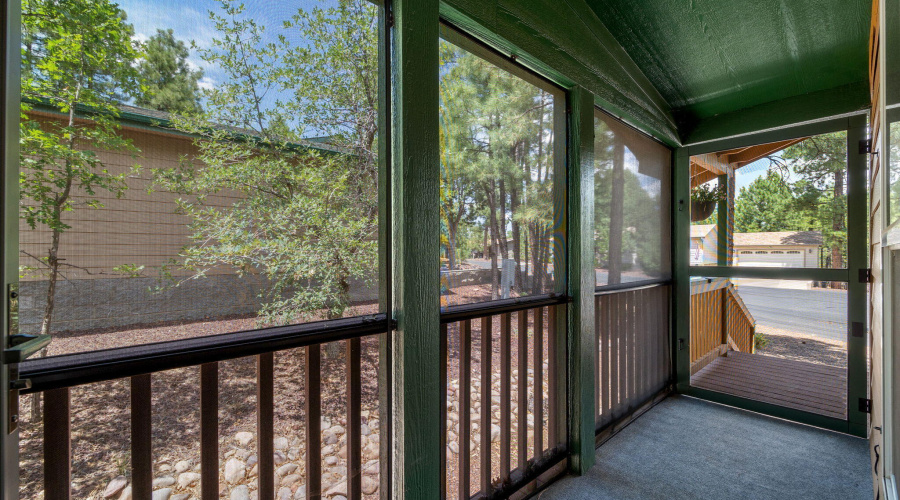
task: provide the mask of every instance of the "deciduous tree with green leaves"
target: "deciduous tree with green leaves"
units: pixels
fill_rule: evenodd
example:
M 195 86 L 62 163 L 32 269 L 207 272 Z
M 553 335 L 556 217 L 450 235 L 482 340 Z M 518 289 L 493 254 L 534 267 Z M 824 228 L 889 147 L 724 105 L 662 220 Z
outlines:
M 178 202 L 179 211 L 191 218 L 191 242 L 182 249 L 174 269 L 163 270 L 178 284 L 205 277 L 214 269 L 228 268 L 241 274 L 265 277 L 268 286 L 261 287 L 262 308 L 259 320 L 265 324 L 285 324 L 313 318 L 324 309 L 328 318 L 340 318 L 349 306 L 351 282 L 372 283 L 377 271 L 377 170 L 376 166 L 377 38 L 376 9 L 363 0 L 346 0 L 331 8 L 299 12 L 283 29 L 297 31 L 308 44 L 301 48 L 289 44 L 283 32 L 269 43 L 264 27 L 245 15 L 243 6 L 224 0 L 220 12 L 210 12 L 217 34 L 209 48 L 199 51 L 200 58 L 221 68 L 226 76 L 215 88 L 204 91 L 206 110 L 194 116 L 175 118 L 176 127 L 195 136 L 197 155 L 177 168 L 154 170 L 156 186 L 182 195 Z M 238 200 L 226 208 L 209 202 L 210 196 L 227 192 Z M 305 140 L 309 126 L 327 140 Z
M 133 31 L 116 5 L 106 0 L 24 0 L 22 6 L 23 49 L 22 54 L 22 115 L 20 129 L 20 216 L 31 229 L 50 232 L 47 251 L 39 255 L 24 254 L 23 273 L 47 279 L 46 301 L 40 332 L 45 335 L 51 332 L 57 282 L 71 266 L 60 259 L 59 250 L 64 233 L 69 229 L 67 215 L 77 208 L 100 208 L 104 205 L 98 193 L 106 192 L 120 198 L 126 189 L 125 173 L 112 175 L 98 153 L 105 151 L 137 153 L 135 147 L 118 133 L 118 105 L 122 96 L 131 94 L 138 89 L 137 73 L 133 63 L 138 58 L 140 46 L 132 40 Z M 61 116 L 61 118 L 40 119 L 31 111 L 38 106 Z

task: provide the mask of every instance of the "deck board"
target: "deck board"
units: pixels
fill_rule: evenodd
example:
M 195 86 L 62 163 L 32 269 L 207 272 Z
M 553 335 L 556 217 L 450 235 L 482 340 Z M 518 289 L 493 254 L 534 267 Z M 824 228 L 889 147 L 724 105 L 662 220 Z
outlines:
M 847 419 L 847 378 L 846 369 L 768 356 L 729 351 L 727 356 L 719 357 L 690 378 L 693 387 L 725 393 L 831 417 Z

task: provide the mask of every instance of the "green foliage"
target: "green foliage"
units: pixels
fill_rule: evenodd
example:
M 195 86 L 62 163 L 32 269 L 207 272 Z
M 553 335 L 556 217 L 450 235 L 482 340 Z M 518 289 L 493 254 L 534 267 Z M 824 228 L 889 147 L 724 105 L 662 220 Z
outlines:
M 48 278 L 50 283 L 42 333 L 49 333 L 56 282 L 63 264 L 58 255 L 61 236 L 69 227 L 65 216 L 77 207 L 99 208 L 103 206 L 99 192 L 107 192 L 120 198 L 126 189 L 125 179 L 129 172 L 111 174 L 98 153 L 105 151 L 138 153 L 132 144 L 117 133 L 118 104 L 124 96 L 131 95 L 138 89 L 138 76 L 133 63 L 138 57 L 140 48 L 132 39 L 133 31 L 116 5 L 106 0 L 71 0 L 64 2 L 49 0 L 24 0 L 22 6 L 23 49 L 22 54 L 22 93 L 24 102 L 20 130 L 21 167 L 20 172 L 20 216 L 31 229 L 45 228 L 51 231 L 51 241 L 45 255 L 26 255 L 30 264 L 25 271 Z M 62 120 L 40 120 L 32 112 L 32 103 L 38 103 L 64 115 Z
M 763 333 L 759 332 L 755 332 L 753 337 L 754 345 L 755 350 L 759 350 L 764 348 L 769 344 L 769 340 Z
M 136 106 L 178 114 L 194 113 L 201 110 L 198 81 L 204 76 L 202 70 L 193 70 L 186 61 L 189 55 L 188 46 L 182 41 L 175 39 L 172 29 L 160 30 L 146 42 L 146 53 L 138 65 L 142 87 L 135 99 Z
M 718 185 L 714 186 L 709 183 L 705 183 L 694 187 L 691 191 L 691 201 L 700 203 L 713 202 L 717 203 L 725 200 L 727 195 L 726 186 L 722 185 Z
M 269 281 L 263 292 L 262 322 L 284 324 L 306 319 L 324 308 L 330 317 L 340 317 L 349 304 L 351 281 L 371 282 L 377 266 L 376 112 L 377 38 L 375 8 L 363 0 L 342 1 L 337 7 L 298 13 L 283 29 L 298 30 L 309 46 L 302 49 L 290 46 L 282 35 L 276 43 L 263 43 L 264 28 L 245 16 L 242 6 L 224 0 L 221 4 L 222 14 L 209 13 L 218 34 L 210 48 L 198 52 L 205 61 L 220 66 L 227 75 L 223 83 L 205 93 L 206 110 L 196 116 L 174 120 L 179 129 L 196 135 L 197 155 L 176 168 L 153 171 L 157 187 L 181 194 L 178 210 L 191 218 L 192 243 L 183 248 L 174 266 L 166 266 L 160 273 L 177 284 L 207 276 L 213 269 L 230 268 L 242 275 L 261 275 Z M 312 148 L 302 139 L 305 124 L 330 134 L 329 143 L 337 152 Z M 265 103 L 265 96 L 287 88 L 296 90 L 291 98 Z M 239 200 L 225 208 L 215 201 L 222 193 Z
M 765 175 L 758 177 L 749 185 L 741 188 L 735 200 L 735 232 L 767 232 L 778 231 L 807 230 L 811 226 L 805 225 L 790 185 L 776 171 L 770 170 Z

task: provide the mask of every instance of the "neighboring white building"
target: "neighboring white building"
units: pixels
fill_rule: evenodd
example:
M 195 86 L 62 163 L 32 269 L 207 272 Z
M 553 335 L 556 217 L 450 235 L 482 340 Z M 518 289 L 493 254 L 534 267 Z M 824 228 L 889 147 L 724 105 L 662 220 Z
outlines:
M 773 267 L 814 268 L 819 267 L 820 255 L 823 244 L 821 231 L 784 231 L 778 232 L 734 233 L 734 251 L 735 265 L 750 267 Z M 717 265 L 717 247 L 718 233 L 715 225 L 691 225 L 691 240 L 690 265 Z

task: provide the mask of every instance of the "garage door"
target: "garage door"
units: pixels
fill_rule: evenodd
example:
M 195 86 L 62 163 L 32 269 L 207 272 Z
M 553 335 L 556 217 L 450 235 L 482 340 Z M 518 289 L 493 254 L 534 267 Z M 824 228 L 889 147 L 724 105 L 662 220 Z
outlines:
M 752 267 L 804 267 L 804 254 L 800 251 L 781 251 L 777 250 L 773 251 L 761 250 L 756 251 L 738 251 L 738 265 Z

